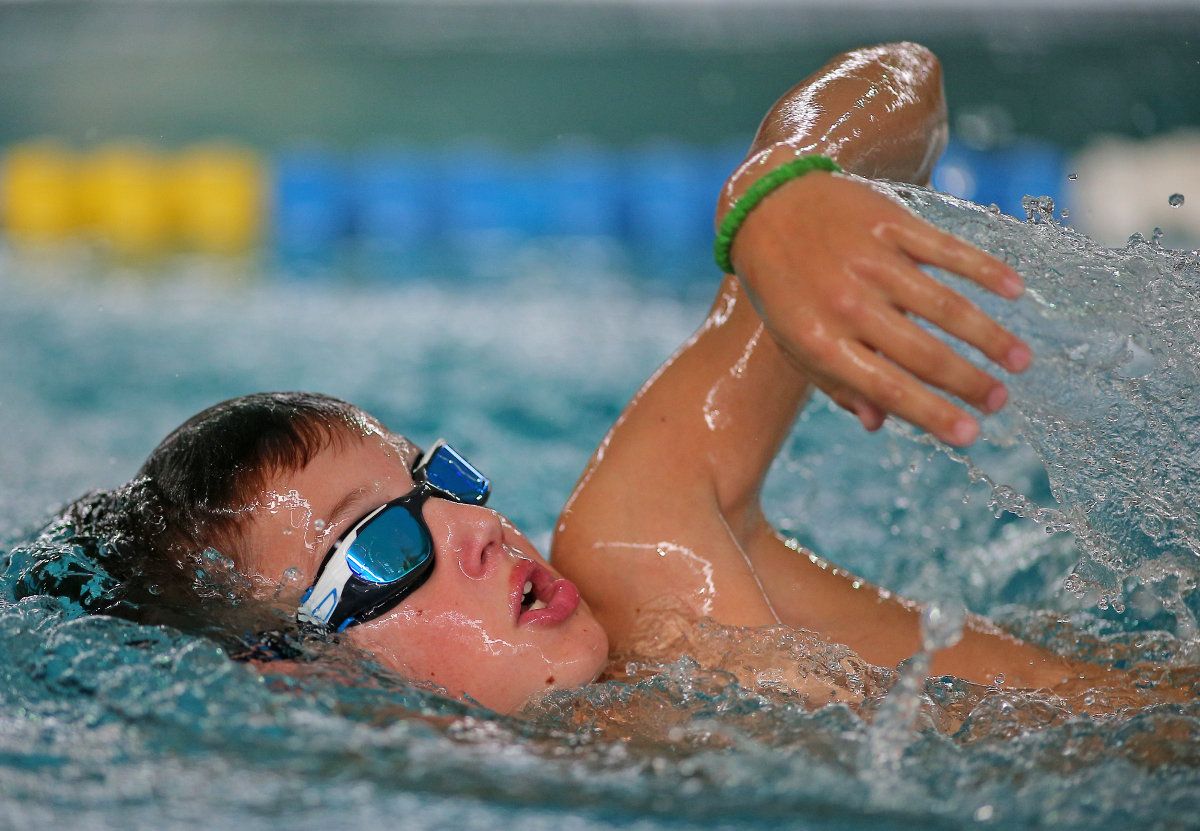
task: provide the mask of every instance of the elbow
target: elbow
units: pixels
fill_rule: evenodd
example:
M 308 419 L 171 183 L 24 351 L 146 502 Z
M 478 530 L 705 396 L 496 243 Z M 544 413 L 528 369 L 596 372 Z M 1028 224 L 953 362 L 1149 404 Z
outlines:
M 912 41 L 896 41 L 864 47 L 845 53 L 847 56 L 864 55 L 877 60 L 899 60 L 916 63 L 924 66 L 940 68 L 939 60 L 933 51 L 922 44 Z
M 927 184 L 933 166 L 945 145 L 947 134 L 947 116 L 940 61 L 930 49 L 915 42 L 897 42 L 868 47 L 846 54 L 855 67 L 853 74 L 871 86 L 870 96 L 859 97 L 860 105 L 874 112 L 885 129 L 877 133 L 875 143 L 860 148 L 856 172 L 871 178 L 883 178 Z
M 934 52 L 924 45 L 909 41 L 901 41 L 866 47 L 846 53 L 841 57 L 864 68 L 870 67 L 893 78 L 894 82 L 908 86 L 922 96 L 933 96 L 940 97 L 942 84 L 942 69 L 940 61 Z
M 895 67 L 899 71 L 912 71 L 914 84 L 919 87 L 923 94 L 940 100 L 942 96 L 942 67 L 939 59 L 929 48 L 914 42 L 903 42 L 890 45 L 896 49 L 896 55 L 901 66 Z
M 904 41 L 887 44 L 883 44 L 883 48 L 890 50 L 895 54 L 909 60 L 918 62 L 940 73 L 940 61 L 932 50 L 922 44 L 910 41 Z

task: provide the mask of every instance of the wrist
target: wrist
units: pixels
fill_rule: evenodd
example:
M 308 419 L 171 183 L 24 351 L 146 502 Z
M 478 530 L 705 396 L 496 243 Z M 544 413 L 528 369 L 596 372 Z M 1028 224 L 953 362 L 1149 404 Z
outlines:
M 775 150 L 763 161 L 763 165 L 750 168 L 744 165 L 729 190 L 728 208 L 719 216 L 716 238 L 714 242 L 714 255 L 717 263 L 725 273 L 734 273 L 731 254 L 735 238 L 747 218 L 778 189 L 810 174 L 841 172 L 841 167 L 830 157 L 818 154 L 797 154 L 790 150 L 792 158 L 784 158 L 782 150 Z M 763 171 L 756 179 L 748 175 L 748 170 Z M 773 166 L 766 168 L 766 162 L 777 162 Z
M 800 144 L 793 142 L 781 141 L 759 148 L 751 153 L 726 180 L 719 194 L 714 226 L 718 228 L 728 212 L 754 183 L 781 166 L 798 158 L 810 155 L 823 155 L 846 167 L 841 155 L 831 148 L 821 147 L 816 142 Z

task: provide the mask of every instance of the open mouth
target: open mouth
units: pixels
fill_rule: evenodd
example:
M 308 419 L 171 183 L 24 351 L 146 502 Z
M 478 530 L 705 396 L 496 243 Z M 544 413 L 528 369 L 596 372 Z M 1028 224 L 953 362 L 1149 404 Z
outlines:
M 547 607 L 547 602 L 537 597 L 533 587 L 533 582 L 528 580 L 524 583 L 523 590 L 523 594 L 520 606 L 522 614 L 528 611 L 533 611 Z
M 555 625 L 568 619 L 579 605 L 580 597 L 578 590 L 569 580 L 557 577 L 547 569 L 529 560 L 518 563 L 514 571 L 512 596 L 514 617 L 517 624 Z

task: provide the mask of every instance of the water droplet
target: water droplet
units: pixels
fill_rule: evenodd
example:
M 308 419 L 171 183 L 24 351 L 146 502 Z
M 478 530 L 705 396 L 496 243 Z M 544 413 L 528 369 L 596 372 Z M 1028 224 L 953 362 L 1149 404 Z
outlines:
M 1049 196 L 1037 196 L 1027 195 L 1022 197 L 1021 202 L 1028 221 L 1036 224 L 1050 221 L 1055 208 L 1055 204 L 1053 198 Z
M 950 647 L 957 643 L 961 638 L 966 618 L 966 608 L 956 600 L 930 602 L 923 610 L 921 617 L 921 630 L 924 649 L 929 652 Z
M 1063 219 L 1067 219 L 1070 215 L 1069 210 L 1064 208 L 1061 212 L 1061 216 Z
M 1078 175 L 1076 173 L 1073 173 L 1069 174 L 1068 179 L 1072 181 L 1076 181 L 1078 179 Z
M 1183 205 L 1185 201 L 1184 195 L 1180 193 L 1175 193 L 1169 196 L 1168 203 L 1171 207 L 1179 207 Z
M 993 679 L 993 684 L 996 686 L 1003 686 L 1006 679 L 1004 674 L 1001 673 L 996 675 Z
M 312 523 L 314 530 L 319 532 L 324 530 L 326 527 L 326 523 L 323 519 L 317 518 Z

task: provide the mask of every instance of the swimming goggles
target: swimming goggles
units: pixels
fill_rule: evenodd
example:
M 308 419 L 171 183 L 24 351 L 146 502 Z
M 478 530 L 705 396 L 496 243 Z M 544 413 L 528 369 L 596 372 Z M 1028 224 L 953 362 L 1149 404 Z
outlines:
M 490 482 L 460 454 L 440 439 L 413 467 L 414 490 L 369 512 L 343 533 L 322 562 L 314 582 L 301 599 L 297 618 L 303 623 L 314 624 L 340 632 L 353 624 L 371 620 L 391 610 L 427 580 L 434 568 L 435 554 L 431 533 L 421 511 L 424 504 L 431 496 L 469 505 L 485 505 L 490 492 Z

